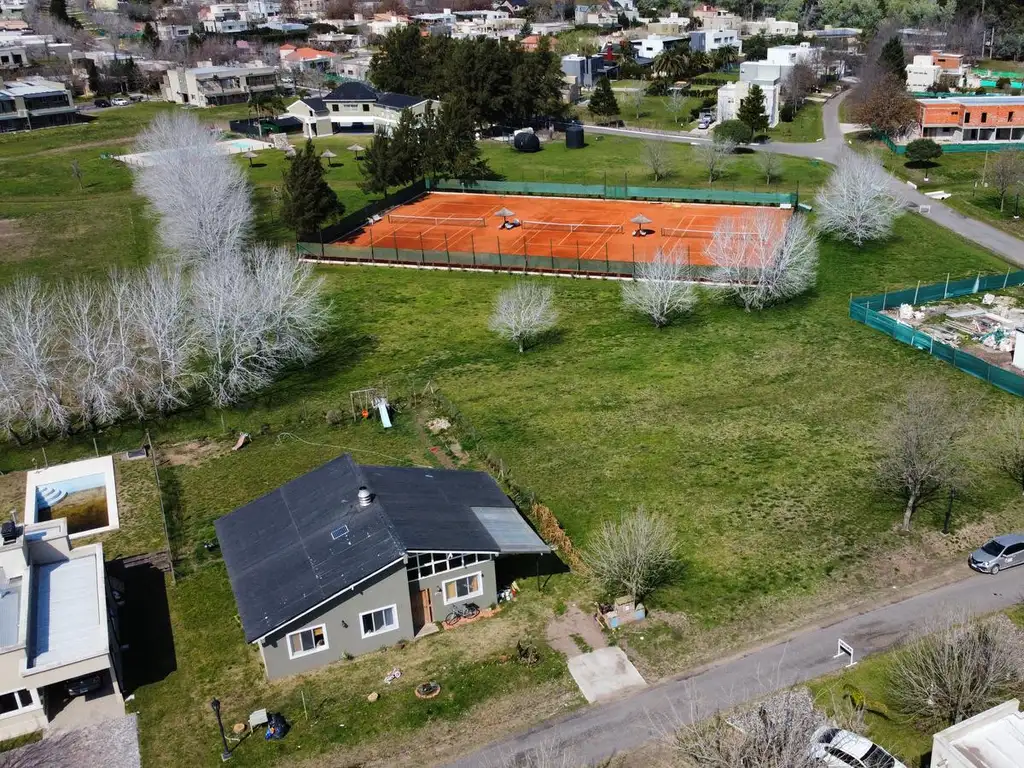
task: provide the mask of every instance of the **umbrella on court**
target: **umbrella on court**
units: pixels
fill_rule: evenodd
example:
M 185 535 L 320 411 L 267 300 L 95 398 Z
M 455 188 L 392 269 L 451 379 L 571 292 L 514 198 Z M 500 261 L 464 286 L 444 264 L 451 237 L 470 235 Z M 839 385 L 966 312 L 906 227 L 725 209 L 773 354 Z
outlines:
M 638 214 L 630 219 L 631 222 L 637 225 L 637 229 L 634 233 L 635 236 L 642 236 L 645 232 L 644 225 L 652 223 L 652 220 L 642 214 Z
M 329 166 L 333 165 L 332 161 L 337 155 L 330 150 L 328 148 L 322 152 L 321 156 L 328 159 Z
M 355 159 L 358 160 L 359 153 L 365 151 L 365 147 L 358 144 L 352 144 L 347 149 L 355 154 Z
M 503 218 L 503 227 L 507 229 L 508 223 L 508 218 L 514 216 L 514 212 L 507 208 L 503 207 L 494 213 L 494 216 Z
M 243 155 L 243 157 L 247 158 L 249 162 L 250 167 L 254 166 L 253 165 L 253 161 L 257 156 L 257 154 L 251 151 L 246 151 Z

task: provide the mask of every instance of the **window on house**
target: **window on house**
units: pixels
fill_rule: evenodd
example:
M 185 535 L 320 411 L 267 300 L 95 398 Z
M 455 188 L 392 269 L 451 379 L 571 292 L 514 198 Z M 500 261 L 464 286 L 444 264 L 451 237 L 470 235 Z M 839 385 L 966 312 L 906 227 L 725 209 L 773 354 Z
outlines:
M 295 658 L 328 648 L 325 624 L 288 634 L 287 641 L 290 658 Z
M 444 603 L 447 605 L 459 601 L 482 595 L 483 591 L 482 584 L 482 575 L 480 571 L 472 574 L 443 582 Z
M 330 105 L 332 106 L 332 111 L 337 112 L 339 111 L 339 105 L 335 103 L 335 104 Z
M 971 119 L 971 112 L 966 112 L 965 115 L 964 121 L 965 123 L 969 123 Z
M 33 705 L 33 699 L 31 693 L 26 689 L 18 690 L 0 694 L 0 715 L 5 715 L 17 712 Z
M 362 111 L 367 112 L 369 111 L 370 107 L 370 105 L 368 104 L 363 104 L 362 107 Z
M 1008 112 L 1008 122 L 1012 122 L 1014 118 L 1014 110 L 1013 112 L 1012 110 Z
M 364 638 L 394 630 L 398 628 L 397 615 L 397 605 L 393 605 L 360 614 L 360 620 L 362 636 Z
M 987 113 L 982 111 L 981 116 L 981 123 L 986 123 L 987 121 Z

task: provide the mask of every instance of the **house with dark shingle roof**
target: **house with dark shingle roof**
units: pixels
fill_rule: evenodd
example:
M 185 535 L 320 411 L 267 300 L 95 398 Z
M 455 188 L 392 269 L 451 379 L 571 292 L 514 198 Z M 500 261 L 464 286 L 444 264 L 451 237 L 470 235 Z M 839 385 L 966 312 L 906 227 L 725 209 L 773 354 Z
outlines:
M 422 115 L 432 103 L 430 99 L 387 92 L 380 92 L 363 82 L 349 81 L 341 84 L 322 99 L 312 98 L 300 99 L 288 107 L 288 114 L 302 120 L 304 135 L 310 138 L 344 132 L 362 132 L 389 131 L 397 124 L 403 109 L 410 109 L 415 115 Z
M 506 555 L 543 554 L 550 551 L 488 474 L 472 471 L 360 465 L 345 454 L 217 520 L 215 526 L 246 640 L 259 647 L 269 679 L 305 672 L 351 655 L 358 655 L 414 638 L 422 629 L 444 619 L 456 606 L 469 602 L 485 607 L 497 601 L 495 559 Z

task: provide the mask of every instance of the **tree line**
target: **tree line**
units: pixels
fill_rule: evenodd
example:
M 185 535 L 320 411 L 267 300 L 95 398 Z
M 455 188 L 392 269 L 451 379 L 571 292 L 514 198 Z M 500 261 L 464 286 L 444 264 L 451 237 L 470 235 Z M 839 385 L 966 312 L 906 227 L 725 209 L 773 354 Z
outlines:
M 368 79 L 380 90 L 436 99 L 457 104 L 467 113 L 472 125 L 525 124 L 539 117 L 560 117 L 566 109 L 561 97 L 562 75 L 559 58 L 551 49 L 546 38 L 542 37 L 536 51 L 528 52 L 516 41 L 497 41 L 487 38 L 455 40 L 445 37 L 423 37 L 415 26 L 394 30 L 385 37 L 371 62 Z

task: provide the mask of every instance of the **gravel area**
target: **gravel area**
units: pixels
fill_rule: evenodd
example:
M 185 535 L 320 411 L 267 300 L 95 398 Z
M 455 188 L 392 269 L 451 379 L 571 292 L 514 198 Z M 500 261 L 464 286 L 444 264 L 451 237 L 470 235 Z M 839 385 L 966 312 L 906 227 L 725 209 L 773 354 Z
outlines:
M 82 768 L 86 766 L 102 766 L 106 768 L 141 768 L 136 715 L 132 714 L 94 726 L 60 733 L 47 734 L 42 741 L 0 754 L 0 768 L 36 768 L 43 765 L 49 768 Z

